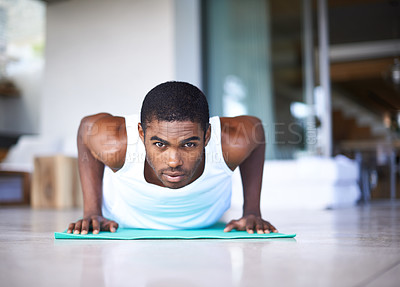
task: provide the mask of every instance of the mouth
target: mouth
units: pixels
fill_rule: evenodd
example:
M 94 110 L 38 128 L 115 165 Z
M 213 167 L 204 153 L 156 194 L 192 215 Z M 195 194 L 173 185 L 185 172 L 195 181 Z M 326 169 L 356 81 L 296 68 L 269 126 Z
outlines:
M 173 183 L 179 182 L 183 180 L 184 178 L 184 174 L 178 173 L 163 173 L 163 177 L 167 180 L 166 181 Z

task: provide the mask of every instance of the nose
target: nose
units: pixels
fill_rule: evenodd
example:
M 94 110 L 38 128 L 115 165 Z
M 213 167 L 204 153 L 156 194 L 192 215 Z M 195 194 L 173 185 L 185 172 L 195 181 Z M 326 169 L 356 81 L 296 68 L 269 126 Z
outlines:
M 170 149 L 168 155 L 168 166 L 172 168 L 176 168 L 182 165 L 183 164 L 179 151 L 178 151 L 175 149 Z

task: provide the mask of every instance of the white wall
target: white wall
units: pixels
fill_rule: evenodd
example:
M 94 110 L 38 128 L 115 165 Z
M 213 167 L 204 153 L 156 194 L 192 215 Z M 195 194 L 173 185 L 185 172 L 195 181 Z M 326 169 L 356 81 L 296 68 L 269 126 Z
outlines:
M 104 111 L 119 115 L 124 114 L 138 113 L 144 96 L 152 88 L 158 84 L 169 80 L 184 79 L 200 86 L 200 41 L 198 9 L 197 0 L 190 0 L 191 4 L 188 9 L 177 9 L 175 0 L 71 0 L 47 5 L 47 36 L 45 73 L 41 112 L 41 134 L 62 137 L 75 137 L 79 122 L 83 116 Z M 193 35 L 187 39 L 178 35 L 176 24 L 185 25 L 185 19 L 183 22 L 177 18 L 185 16 L 187 24 L 185 35 Z M 186 50 L 185 63 L 178 61 L 180 51 Z M 198 48 L 193 51 L 193 41 L 197 41 Z M 177 74 L 178 63 L 180 72 Z M 181 45 L 178 50 L 176 44 Z
M 201 37 L 200 0 L 175 0 L 175 60 L 175 65 L 176 79 L 183 81 L 189 82 L 200 88 L 202 87 L 201 52 Z

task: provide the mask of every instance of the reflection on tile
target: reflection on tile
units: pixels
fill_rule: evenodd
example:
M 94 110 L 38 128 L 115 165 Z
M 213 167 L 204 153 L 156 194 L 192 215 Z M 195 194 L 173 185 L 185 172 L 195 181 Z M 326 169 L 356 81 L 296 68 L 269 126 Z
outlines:
M 369 287 L 383 287 L 381 286 L 390 287 L 398 287 L 400 282 L 399 278 L 400 270 L 400 262 L 397 263 L 397 264 L 385 272 L 381 275 L 371 278 L 371 282 L 364 282 L 367 284 L 363 284 L 364 286 Z

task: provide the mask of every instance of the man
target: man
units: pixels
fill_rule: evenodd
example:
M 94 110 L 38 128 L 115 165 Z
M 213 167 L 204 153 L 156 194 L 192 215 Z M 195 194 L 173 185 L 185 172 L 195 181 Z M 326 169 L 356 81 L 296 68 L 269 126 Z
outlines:
M 229 233 L 232 229 L 245 230 L 249 233 L 262 233 L 277 232 L 274 226 L 261 218 L 260 207 L 260 197 L 265 149 L 265 137 L 262 125 L 259 119 L 249 116 L 229 118 L 209 117 L 208 103 L 203 93 L 192 85 L 182 82 L 166 82 L 152 89 L 144 99 L 140 116 L 117 117 L 104 113 L 88 116 L 82 120 L 78 133 L 78 161 L 84 201 L 84 218 L 68 226 L 68 233 L 87 234 L 91 229 L 96 235 L 100 230 L 115 232 L 119 225 L 123 227 L 161 229 L 203 228 L 215 224 L 230 205 L 232 183 L 231 178 L 234 169 L 240 168 L 243 186 L 244 201 L 242 218 L 229 222 L 224 230 Z

